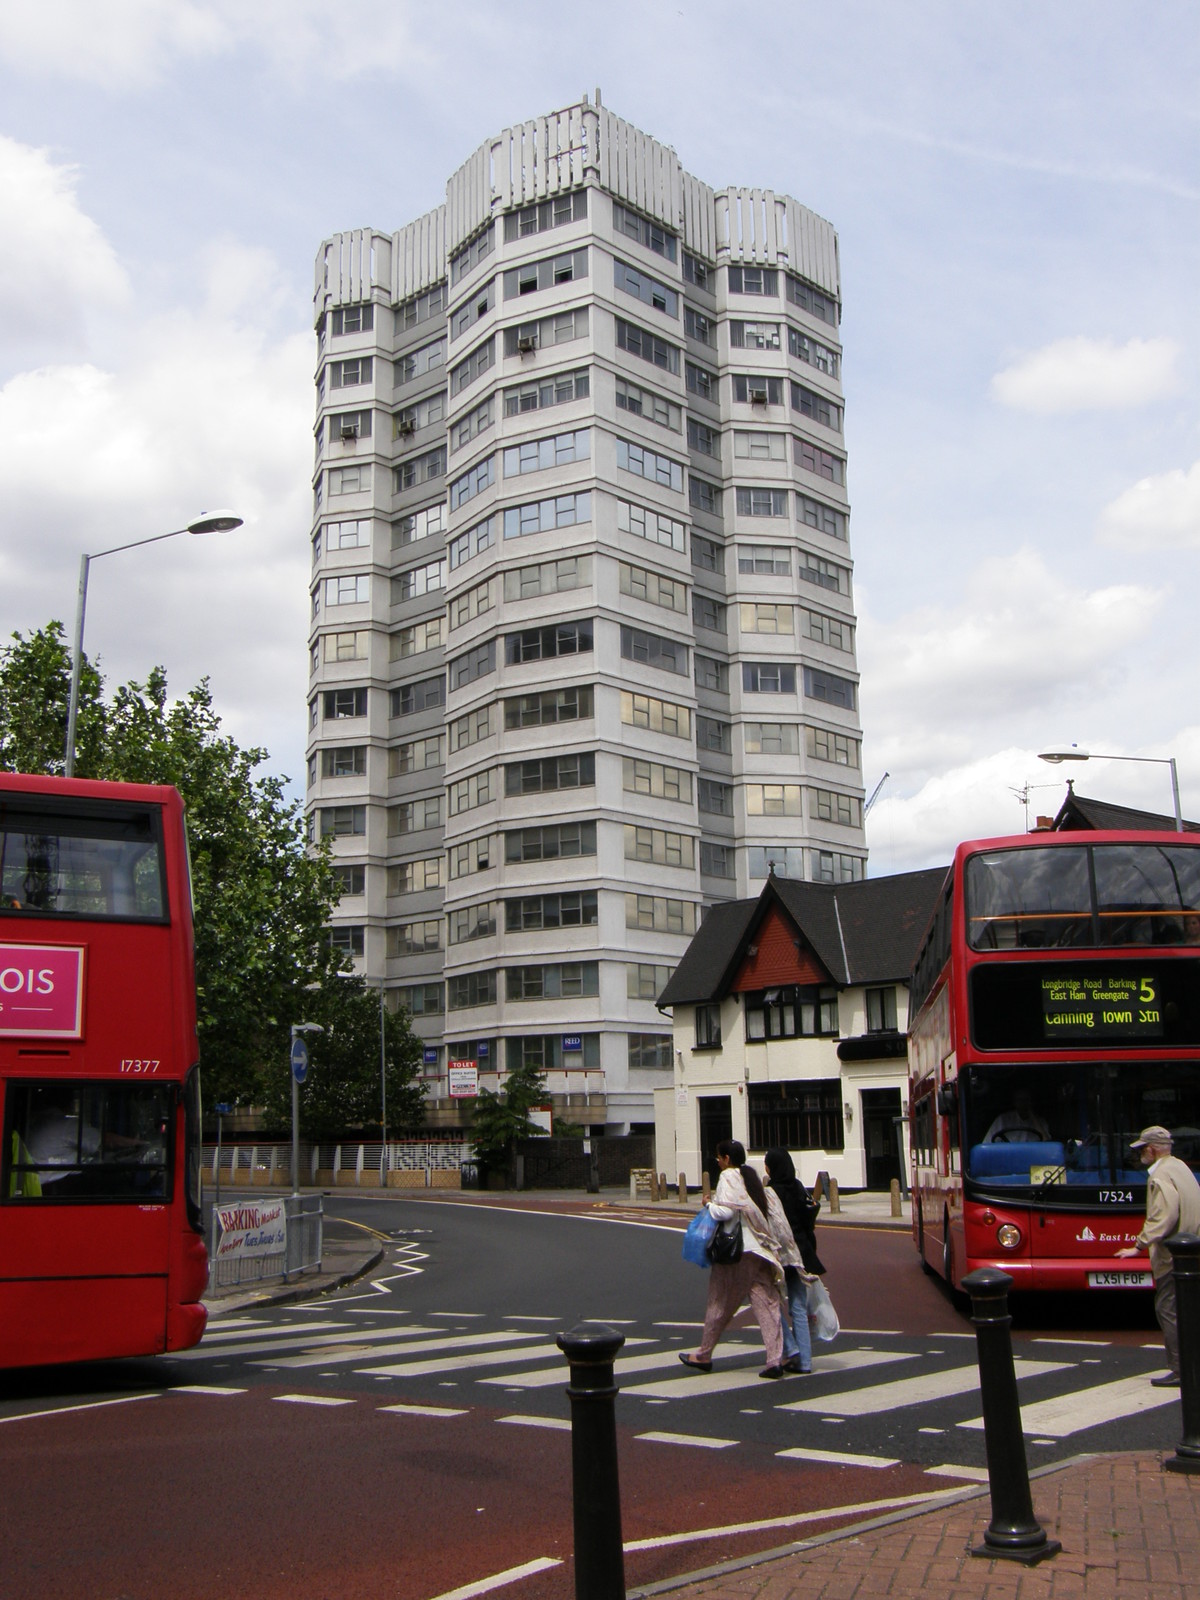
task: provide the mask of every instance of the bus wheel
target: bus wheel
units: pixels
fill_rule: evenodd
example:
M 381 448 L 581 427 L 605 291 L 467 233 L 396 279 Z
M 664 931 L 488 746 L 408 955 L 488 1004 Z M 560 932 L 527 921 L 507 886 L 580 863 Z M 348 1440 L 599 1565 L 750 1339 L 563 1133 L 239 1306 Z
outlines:
M 955 1289 L 953 1250 L 948 1213 L 944 1213 L 944 1220 L 943 1225 L 944 1231 L 943 1254 L 943 1275 L 950 1289 Z

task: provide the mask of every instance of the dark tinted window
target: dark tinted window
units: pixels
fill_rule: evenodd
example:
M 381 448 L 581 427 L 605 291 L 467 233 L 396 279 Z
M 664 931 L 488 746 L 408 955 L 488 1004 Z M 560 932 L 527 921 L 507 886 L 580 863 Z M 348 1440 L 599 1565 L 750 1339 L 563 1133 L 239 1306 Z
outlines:
M 11 1083 L 7 1091 L 3 1159 L 3 1198 L 70 1203 L 113 1200 L 158 1201 L 169 1199 L 173 1086 L 166 1082 L 128 1083 Z
M 52 809 L 12 801 L 0 803 L 0 912 L 129 919 L 165 919 L 166 903 L 160 835 L 161 812 L 155 807 L 105 807 L 101 814 L 56 807 Z

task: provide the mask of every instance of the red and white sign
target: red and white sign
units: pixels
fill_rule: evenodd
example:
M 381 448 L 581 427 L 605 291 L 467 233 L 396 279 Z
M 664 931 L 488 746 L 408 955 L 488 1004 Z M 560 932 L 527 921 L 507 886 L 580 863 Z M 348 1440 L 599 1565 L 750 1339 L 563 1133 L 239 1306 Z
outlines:
M 72 1039 L 82 1037 L 84 951 L 82 947 L 0 944 L 0 1037 L 29 1036 Z
M 478 1093 L 478 1069 L 475 1061 L 468 1059 L 447 1061 L 450 1097 L 475 1097 Z
M 219 1229 L 216 1255 L 219 1262 L 236 1259 L 285 1254 L 287 1229 L 285 1203 L 281 1200 L 267 1203 L 235 1203 L 214 1207 Z

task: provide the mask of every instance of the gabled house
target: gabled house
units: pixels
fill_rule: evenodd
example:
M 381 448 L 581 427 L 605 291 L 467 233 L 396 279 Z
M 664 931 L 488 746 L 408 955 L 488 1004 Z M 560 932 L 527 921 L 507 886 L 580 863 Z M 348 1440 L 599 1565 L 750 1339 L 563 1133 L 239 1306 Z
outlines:
M 714 1147 L 722 1138 L 740 1138 L 753 1159 L 775 1144 L 790 1149 L 806 1185 L 824 1170 L 846 1189 L 886 1189 L 906 1163 L 908 977 L 947 871 L 944 867 L 832 886 L 770 875 L 757 899 L 722 903 L 709 912 L 657 1002 L 672 1015 L 674 1082 L 654 1094 L 658 1170 L 697 1186 L 703 1170 L 715 1173 Z

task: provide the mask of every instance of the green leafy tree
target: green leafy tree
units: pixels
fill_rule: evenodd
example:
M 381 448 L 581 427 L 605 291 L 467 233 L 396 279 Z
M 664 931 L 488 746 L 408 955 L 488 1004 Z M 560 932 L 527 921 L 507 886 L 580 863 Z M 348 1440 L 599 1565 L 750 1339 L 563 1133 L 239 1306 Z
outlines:
M 370 988 L 358 974 L 343 973 L 334 981 L 304 995 L 304 1015 L 294 1020 L 318 1023 L 323 1032 L 307 1036 L 311 1067 L 300 1090 L 300 1125 L 305 1138 L 337 1139 L 352 1131 L 377 1136 L 381 1128 L 381 1014 L 378 989 Z M 383 1010 L 382 1018 L 389 1139 L 423 1124 L 423 1095 L 419 1079 L 422 1044 L 409 1027 L 406 1013 Z M 290 1127 L 291 1081 L 287 1055 L 266 1072 L 265 1110 L 273 1126 Z
M 30 773 L 60 774 L 64 771 L 72 656 L 62 623 L 54 622 L 26 638 L 19 630 L 12 635 L 13 643 L 0 650 L 0 770 Z M 82 666 L 76 735 L 77 775 L 95 776 L 103 743 L 105 716 L 101 699 L 102 679 L 97 669 L 85 659 Z
M 198 1024 L 206 1097 L 254 1105 L 270 1100 L 273 1083 L 287 1068 L 290 1023 L 310 1019 L 317 1004 L 328 1005 L 333 1016 L 350 1003 L 353 980 L 343 975 L 344 959 L 329 943 L 328 922 L 338 891 L 328 853 L 306 849 L 302 807 L 286 799 L 283 779 L 256 775 L 268 752 L 259 748 L 242 749 L 221 727 L 206 679 L 179 700 L 171 701 L 163 669 L 153 668 L 144 684 L 127 683 L 105 701 L 101 676 L 89 663 L 83 672 L 76 768 L 78 777 L 175 785 L 186 800 L 195 917 Z M 59 623 L 27 636 L 16 633 L 0 654 L 0 768 L 30 772 L 62 772 L 70 657 Z M 406 1045 L 407 1017 L 396 1019 L 396 1060 L 408 1061 L 417 1044 Z M 417 1070 L 402 1069 L 395 1093 L 398 1113 Z M 377 1021 L 374 1060 L 378 1069 Z
M 546 1103 L 548 1091 L 544 1076 L 536 1067 L 524 1062 L 508 1075 L 504 1089 L 498 1093 L 482 1089 L 474 1102 L 472 1128 L 474 1152 L 477 1158 L 491 1170 L 506 1173 L 511 1182 L 515 1176 L 515 1141 L 538 1132 L 538 1128 L 529 1115 L 530 1107 Z

